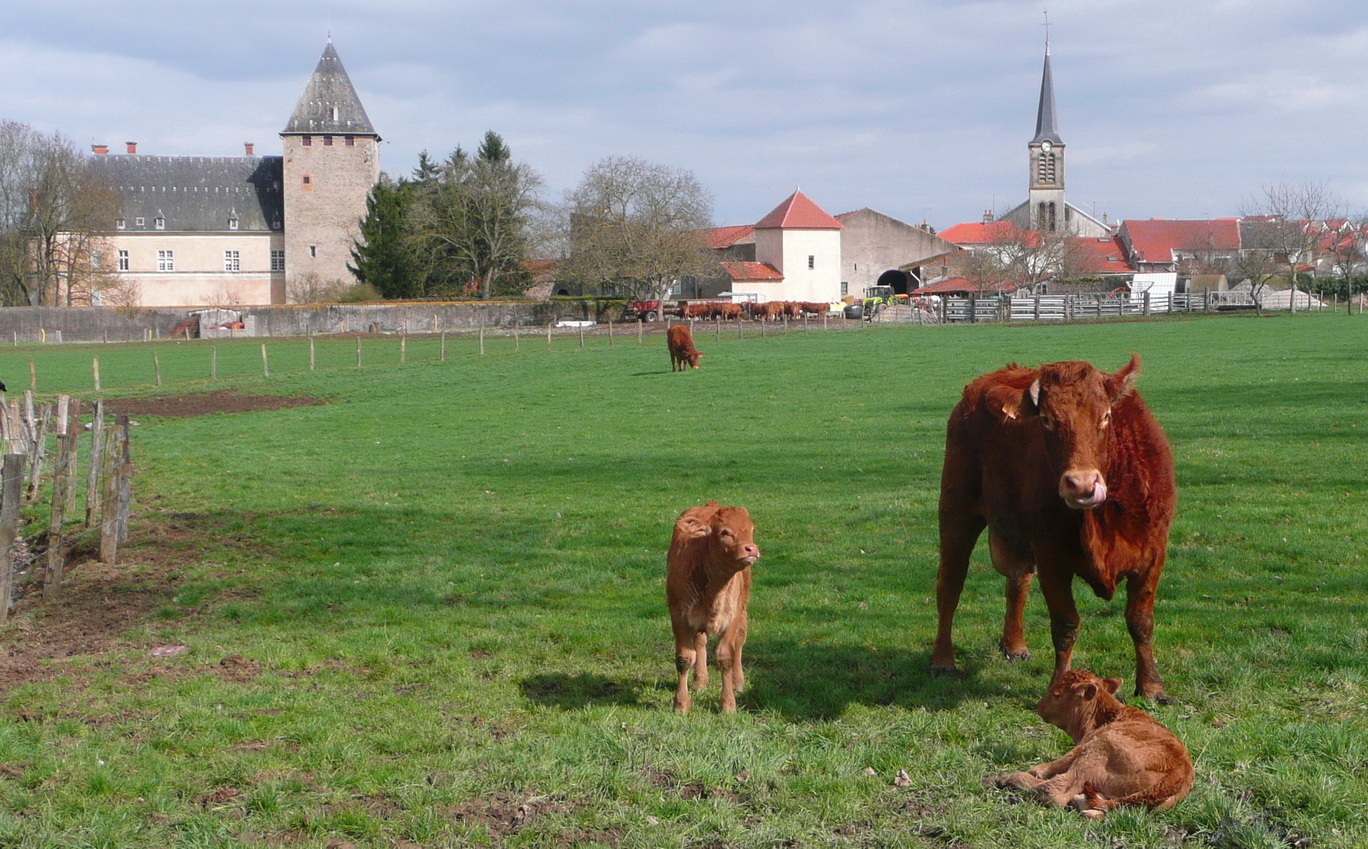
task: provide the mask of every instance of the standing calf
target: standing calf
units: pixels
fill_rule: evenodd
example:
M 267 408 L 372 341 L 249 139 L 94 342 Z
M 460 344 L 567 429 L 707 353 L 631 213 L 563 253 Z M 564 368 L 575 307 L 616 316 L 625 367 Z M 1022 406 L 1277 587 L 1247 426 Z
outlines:
M 714 500 L 704 506 L 686 509 L 676 522 L 667 561 L 666 595 L 674 633 L 678 681 L 674 707 L 679 714 L 687 713 L 691 703 L 687 682 L 690 667 L 694 670 L 693 689 L 702 691 L 708 683 L 707 648 L 709 635 L 717 635 L 717 662 L 723 676 L 721 706 L 723 713 L 736 712 L 735 694 L 743 689 L 742 650 L 747 636 L 747 608 L 751 584 L 751 566 L 761 554 L 754 542 L 754 526 L 745 507 L 722 507 Z
M 671 359 L 672 371 L 684 371 L 686 362 L 691 368 L 698 369 L 699 358 L 704 355 L 695 348 L 691 330 L 687 325 L 676 325 L 669 328 L 667 332 L 667 345 Z
M 1101 680 L 1086 670 L 1070 670 L 1054 682 L 1037 707 L 1040 716 L 1068 733 L 1076 745 L 1068 754 L 1056 761 L 992 779 L 997 786 L 1019 788 L 1033 792 L 1042 801 L 1056 807 L 1073 806 L 1090 818 L 1099 818 L 1115 806 L 1130 805 L 1161 809 L 1171 808 L 1188 794 L 1194 782 L 1194 769 L 1186 747 L 1171 731 L 1140 709 L 1122 704 L 1113 695 L 1123 682 L 1117 678 Z

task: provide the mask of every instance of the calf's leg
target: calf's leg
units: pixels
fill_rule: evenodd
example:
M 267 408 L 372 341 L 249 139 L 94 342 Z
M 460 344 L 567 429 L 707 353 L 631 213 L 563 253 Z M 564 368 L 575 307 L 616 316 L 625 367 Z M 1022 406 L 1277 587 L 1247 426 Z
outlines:
M 674 622 L 676 654 L 677 685 L 674 706 L 676 713 L 686 714 L 691 706 L 691 699 L 688 688 L 688 675 L 696 660 L 695 639 L 694 633 L 679 622 Z
M 696 659 L 694 666 L 693 689 L 697 692 L 706 688 L 709 681 L 709 676 L 707 664 L 707 652 L 708 636 L 706 632 L 700 632 L 696 634 L 694 646 Z
M 730 628 L 720 636 L 716 654 L 717 663 L 722 673 L 721 712 L 726 713 L 734 713 L 736 709 L 737 674 L 739 657 L 736 630 Z

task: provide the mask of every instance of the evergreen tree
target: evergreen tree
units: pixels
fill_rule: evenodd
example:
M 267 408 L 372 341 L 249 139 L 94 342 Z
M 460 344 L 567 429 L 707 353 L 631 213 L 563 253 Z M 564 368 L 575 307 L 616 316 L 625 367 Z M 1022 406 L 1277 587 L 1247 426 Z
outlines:
M 414 186 L 405 182 L 397 183 L 382 175 L 368 196 L 366 217 L 360 221 L 360 238 L 354 242 L 351 252 L 352 262 L 347 265 L 359 282 L 373 286 L 386 298 L 409 298 L 423 296 L 423 282 L 408 258 L 407 242 L 408 224 L 408 210 Z

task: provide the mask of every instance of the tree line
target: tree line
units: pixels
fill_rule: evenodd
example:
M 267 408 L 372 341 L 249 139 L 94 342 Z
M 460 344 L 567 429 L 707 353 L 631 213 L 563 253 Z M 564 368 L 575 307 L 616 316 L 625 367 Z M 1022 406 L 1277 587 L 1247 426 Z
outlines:
M 394 180 L 384 177 L 371 191 L 349 266 L 359 282 L 372 286 L 385 298 L 513 297 L 524 293 L 532 281 L 531 260 L 554 259 L 555 280 L 578 291 L 627 297 L 661 297 L 680 279 L 717 273 L 702 232 L 711 225 L 711 199 L 691 172 L 627 157 L 606 157 L 589 168 L 579 185 L 559 203 L 546 201 L 543 180 L 530 166 L 516 161 L 500 134 L 489 130 L 473 156 L 460 147 L 438 164 L 424 151 L 410 177 Z

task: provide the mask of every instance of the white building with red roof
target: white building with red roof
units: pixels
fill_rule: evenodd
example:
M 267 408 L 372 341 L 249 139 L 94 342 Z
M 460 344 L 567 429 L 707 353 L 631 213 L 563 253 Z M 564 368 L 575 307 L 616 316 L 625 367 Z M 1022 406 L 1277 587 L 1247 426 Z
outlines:
M 841 276 L 841 223 L 799 190 L 793 193 L 754 225 L 713 228 L 705 234 L 708 244 L 722 257 L 721 264 L 729 279 L 730 289 L 734 293 L 755 295 L 758 301 L 781 300 L 831 302 L 839 299 Z

